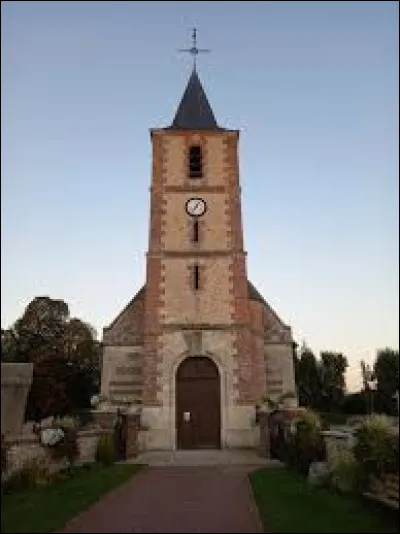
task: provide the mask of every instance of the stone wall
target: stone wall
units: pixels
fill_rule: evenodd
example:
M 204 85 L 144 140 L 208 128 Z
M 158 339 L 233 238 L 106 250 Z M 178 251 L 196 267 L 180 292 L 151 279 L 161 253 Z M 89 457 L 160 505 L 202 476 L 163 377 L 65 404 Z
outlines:
M 328 459 L 343 450 L 352 450 L 355 444 L 356 440 L 356 430 L 354 427 L 350 427 L 342 426 L 341 429 L 333 429 L 327 430 L 322 432 L 326 445 Z M 391 431 L 398 434 L 398 427 L 393 426 Z
M 157 370 L 161 378 L 161 387 L 158 393 L 159 406 L 155 407 L 143 406 L 142 421 L 147 430 L 140 432 L 139 440 L 141 449 L 162 449 L 173 450 L 176 446 L 176 372 L 180 364 L 185 358 L 201 354 L 210 358 L 218 367 L 221 383 L 221 444 L 222 448 L 249 447 L 257 446 L 258 440 L 258 429 L 255 425 L 255 402 L 238 405 L 239 392 L 237 386 L 237 361 L 234 355 L 234 347 L 235 333 L 230 330 L 206 330 L 202 331 L 180 331 L 165 333 L 160 337 L 160 345 L 161 365 Z
M 136 457 L 140 449 L 139 441 L 139 437 L 141 426 L 141 415 L 138 409 L 135 413 L 131 413 L 124 411 L 122 412 L 126 419 L 126 459 L 131 459 Z M 95 419 L 100 428 L 106 431 L 112 432 L 116 418 L 116 411 L 103 411 L 99 410 L 94 412 Z
M 331 430 L 322 432 L 325 441 L 328 461 L 338 453 L 343 450 L 352 450 L 354 443 L 354 437 L 353 433 L 350 428 L 348 432 L 342 431 L 337 431 Z
M 296 389 L 294 373 L 293 356 L 293 352 L 292 343 L 272 342 L 270 343 L 266 342 L 264 347 L 267 375 L 267 394 L 273 398 L 278 398 L 281 394 L 291 392 L 296 393 Z M 297 405 L 297 400 L 294 399 L 290 404 Z
M 201 291 L 197 292 L 193 290 L 193 266 L 195 262 L 193 256 L 189 258 L 169 258 L 162 261 L 163 271 L 166 282 L 163 289 L 164 306 L 162 310 L 162 316 L 164 324 L 182 324 L 186 325 L 202 323 L 228 325 L 232 323 L 231 312 L 232 298 L 231 294 L 230 267 L 232 262 L 229 257 L 216 257 L 200 258 L 196 263 L 204 269 L 200 273 Z
M 105 346 L 103 350 L 103 357 L 100 392 L 102 396 L 112 397 L 116 403 L 121 402 L 128 399 L 132 401 L 142 398 L 143 380 L 143 348 L 140 346 L 121 346 Z
M 207 205 L 207 209 L 206 216 L 200 220 L 202 226 L 201 231 L 201 250 L 214 251 L 230 251 L 231 243 L 230 239 L 227 235 L 227 227 L 229 222 L 226 207 L 226 195 L 222 193 L 215 194 L 213 192 L 201 191 L 201 196 L 205 201 Z M 191 238 L 192 233 L 191 229 L 193 221 L 184 212 L 185 202 L 195 194 L 191 191 L 183 191 L 179 194 L 173 191 L 165 193 L 165 226 L 168 228 L 173 228 L 173 232 L 166 232 L 164 243 L 165 251 L 187 251 Z
M 48 448 L 41 445 L 38 435 L 30 435 L 6 439 L 7 453 L 7 474 L 11 473 L 21 468 L 27 462 L 35 458 L 45 461 L 48 465 L 56 467 L 61 464 L 54 461 Z M 93 429 L 89 430 L 79 430 L 77 439 L 79 454 L 76 463 L 90 463 L 95 462 L 96 458 L 97 443 L 100 436 L 109 434 L 113 431 L 109 429 Z
M 235 131 L 198 132 L 155 129 L 151 131 L 153 151 L 150 212 L 149 245 L 147 256 L 146 286 L 104 332 L 104 351 L 101 394 L 115 398 L 128 396 L 139 383 L 133 367 L 142 368 L 142 383 L 143 423 L 147 430 L 140 429 L 139 442 L 143 448 L 174 449 L 176 444 L 175 397 L 175 376 L 178 365 L 185 357 L 204 355 L 212 359 L 218 367 L 221 380 L 221 447 L 254 446 L 258 441 L 254 418 L 255 405 L 272 388 L 274 377 L 268 377 L 267 364 L 275 365 L 279 372 L 279 393 L 295 390 L 293 369 L 291 332 L 253 287 L 249 289 L 243 240 L 238 155 L 239 132 Z M 202 196 L 207 203 L 207 214 L 199 220 L 200 241 L 192 241 L 193 220 L 185 214 L 185 201 L 194 196 Z M 201 146 L 203 158 L 203 178 L 191 180 L 188 175 L 188 154 L 192 144 Z M 199 291 L 194 290 L 194 264 L 199 266 Z
M 258 451 L 261 457 L 270 458 L 270 450 L 269 427 L 269 415 L 268 411 L 260 410 L 257 415 L 258 415 L 258 421 L 257 421 L 259 428 L 259 444 Z
M 33 371 L 33 363 L 1 363 L 1 434 L 15 435 L 19 433 L 22 427 L 24 420 L 27 399 L 32 381 Z
M 144 319 L 144 305 L 146 289 L 144 285 L 140 290 L 109 326 L 103 329 L 103 342 L 105 346 L 112 345 L 123 345 L 127 346 L 134 345 L 139 345 L 143 343 Z

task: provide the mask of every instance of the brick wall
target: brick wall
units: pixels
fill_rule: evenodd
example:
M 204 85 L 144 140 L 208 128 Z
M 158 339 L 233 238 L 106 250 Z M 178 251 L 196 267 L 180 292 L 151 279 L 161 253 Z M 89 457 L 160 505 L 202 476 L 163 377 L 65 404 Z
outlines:
M 167 324 L 194 325 L 203 323 L 231 325 L 233 300 L 232 288 L 234 281 L 229 271 L 232 260 L 232 245 L 230 184 L 226 179 L 232 175 L 226 155 L 227 149 L 226 140 L 230 137 L 236 138 L 236 133 L 215 132 L 211 133 L 164 131 L 160 130 L 152 132 L 153 156 L 149 246 L 147 258 L 147 274 L 145 311 L 144 376 L 144 392 L 143 401 L 146 406 L 159 406 L 161 402 L 162 339 L 161 334 Z M 201 242 L 197 247 L 190 240 L 190 220 L 185 211 L 185 203 L 188 198 L 200 195 L 205 198 L 208 208 L 206 215 L 201 221 Z M 203 178 L 191 181 L 187 175 L 187 157 L 191 143 L 199 144 L 202 148 L 203 158 Z M 196 260 L 200 268 L 200 289 L 197 294 L 193 291 L 190 268 Z M 233 202 L 237 205 L 236 194 Z
M 265 392 L 265 363 L 263 351 L 263 311 L 259 305 L 251 303 L 248 296 L 246 266 L 246 254 L 243 249 L 243 239 L 238 162 L 238 134 L 234 132 L 183 132 L 158 130 L 152 132 L 153 154 L 149 248 L 147 259 L 147 286 L 145 306 L 145 333 L 144 404 L 148 406 L 161 406 L 162 334 L 166 325 L 200 325 L 233 326 L 235 334 L 234 355 L 237 359 L 236 372 L 236 387 L 238 391 L 238 402 L 243 404 L 256 402 Z M 197 245 L 190 242 L 190 220 L 184 211 L 185 201 L 192 196 L 202 196 L 208 204 L 206 215 L 201 221 L 201 244 Z M 203 155 L 203 178 L 191 181 L 187 176 L 187 154 L 191 143 L 201 144 Z M 200 266 L 201 288 L 197 294 L 193 290 L 191 266 L 196 262 Z

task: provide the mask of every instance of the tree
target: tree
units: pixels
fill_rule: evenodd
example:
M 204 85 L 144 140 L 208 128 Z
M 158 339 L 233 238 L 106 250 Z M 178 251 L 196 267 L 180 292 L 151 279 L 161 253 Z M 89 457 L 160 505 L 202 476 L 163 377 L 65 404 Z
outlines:
M 67 383 L 68 396 L 76 409 L 81 409 L 90 408 L 90 398 L 99 390 L 100 376 L 100 360 L 102 347 L 100 343 L 95 340 L 95 331 L 89 324 L 85 323 L 79 319 L 73 318 L 68 322 L 66 333 L 66 344 L 69 364 L 71 365 L 74 371 Z
M 13 329 L 1 329 L 1 361 L 5 363 L 6 362 L 18 362 L 18 351 L 17 340 Z
M 320 374 L 321 391 L 322 401 L 321 405 L 322 411 L 340 411 L 342 407 L 345 394 L 345 372 L 348 365 L 346 357 L 339 353 L 324 351 L 320 353 L 321 359 L 319 368 Z
M 345 395 L 343 402 L 343 411 L 345 414 L 352 415 L 358 414 L 361 415 L 367 414 L 369 411 L 369 407 L 366 402 L 365 393 L 362 391 Z
M 360 366 L 361 364 L 361 370 L 363 386 L 363 391 L 362 393 L 364 397 L 366 406 L 366 413 L 373 413 L 373 405 L 374 395 L 372 387 L 375 377 L 373 372 L 369 365 L 366 364 L 364 360 L 362 360 Z
M 26 412 L 26 419 L 38 421 L 51 415 L 58 416 L 62 416 L 72 411 L 74 407 L 72 400 L 69 398 L 67 385 L 73 375 L 73 371 L 68 365 L 67 359 L 56 357 L 52 348 L 46 355 L 46 349 L 41 350 L 41 360 L 34 362 L 32 382 L 28 397 Z
M 293 369 L 294 368 L 295 383 L 297 386 L 299 379 L 299 364 L 298 345 L 296 342 L 293 342 L 292 347 Z
M 320 379 L 317 360 L 309 347 L 303 342 L 303 343 L 300 349 L 300 357 L 297 366 L 297 383 L 299 402 L 300 406 L 306 406 L 315 408 L 319 405 L 320 399 Z
M 76 409 L 90 408 L 90 397 L 98 390 L 100 377 L 100 363 L 101 344 L 95 340 L 95 331 L 90 325 L 77 318 L 70 318 L 69 307 L 64 301 L 52 299 L 48 297 L 36 297 L 28 305 L 23 314 L 9 330 L 2 330 L 2 361 L 13 361 L 32 362 L 34 366 L 32 383 L 27 404 L 27 417 L 35 420 L 52 415 L 61 415 Z
M 389 414 L 396 415 L 397 411 L 396 402 L 394 396 L 399 387 L 399 351 L 389 348 L 377 350 L 377 357 L 374 366 L 374 372 L 377 382 L 377 407 L 379 410 Z
M 56 344 L 64 336 L 67 322 L 69 317 L 69 309 L 67 304 L 62 300 L 54 300 L 48 297 L 35 297 L 27 306 L 21 318 L 17 320 L 14 326 L 14 330 L 18 341 L 18 351 L 25 361 L 33 361 L 34 356 L 40 353 L 40 348 L 46 345 Z
M 269 396 L 265 396 L 262 401 L 267 404 L 271 411 L 282 409 L 285 405 L 285 401 L 291 399 L 296 399 L 296 395 L 295 393 L 291 391 L 292 392 L 286 392 L 282 394 L 281 394 L 275 399 Z

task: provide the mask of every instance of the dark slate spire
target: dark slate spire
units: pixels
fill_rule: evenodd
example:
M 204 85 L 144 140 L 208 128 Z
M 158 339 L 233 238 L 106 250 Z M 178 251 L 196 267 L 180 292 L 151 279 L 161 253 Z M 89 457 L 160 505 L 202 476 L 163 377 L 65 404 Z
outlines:
M 219 130 L 216 120 L 201 83 L 195 68 L 194 68 L 189 79 L 188 83 L 178 108 L 172 124 L 170 128 L 175 129 L 208 130 Z

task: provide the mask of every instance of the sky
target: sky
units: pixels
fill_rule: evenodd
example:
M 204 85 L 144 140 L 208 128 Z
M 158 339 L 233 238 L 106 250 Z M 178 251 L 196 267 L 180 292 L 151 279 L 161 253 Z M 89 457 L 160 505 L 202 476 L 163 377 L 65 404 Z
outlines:
M 305 341 L 317 355 L 322 349 L 343 352 L 350 364 L 346 380 L 351 391 L 361 386 L 360 359 L 373 363 L 378 348 L 399 346 L 399 8 L 397 2 L 34 2 L 4 1 L 1 6 L 1 327 L 10 327 L 36 295 L 66 300 L 72 314 L 94 325 L 100 338 L 103 327 L 109 324 L 144 283 L 149 218 L 151 155 L 149 128 L 169 126 L 190 75 L 192 58 L 176 51 L 190 46 L 191 27 L 198 27 L 198 46 L 213 52 L 198 57 L 198 73 L 220 126 L 241 130 L 239 152 L 243 221 L 248 277 L 287 324 L 300 344 Z

